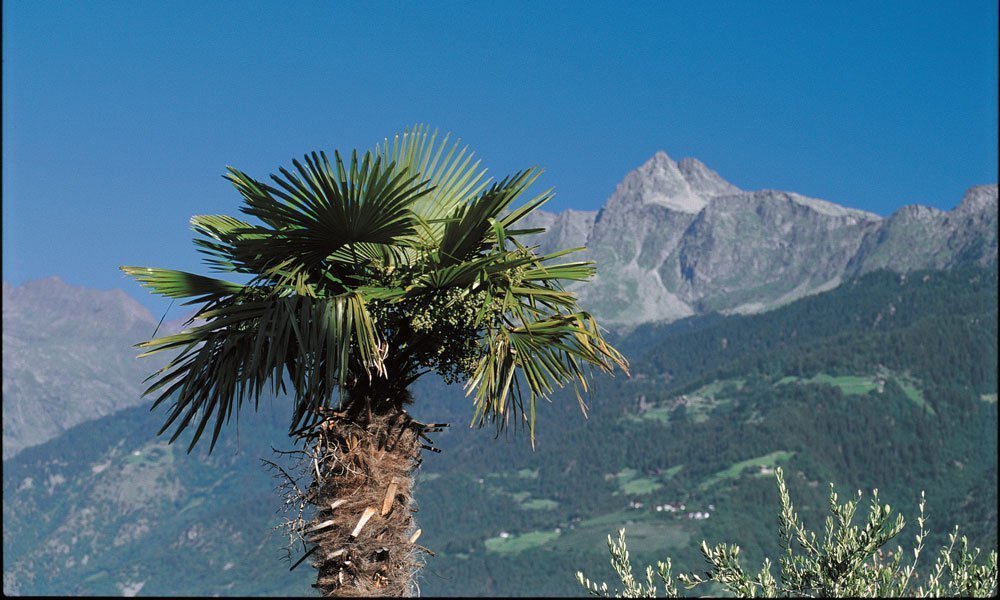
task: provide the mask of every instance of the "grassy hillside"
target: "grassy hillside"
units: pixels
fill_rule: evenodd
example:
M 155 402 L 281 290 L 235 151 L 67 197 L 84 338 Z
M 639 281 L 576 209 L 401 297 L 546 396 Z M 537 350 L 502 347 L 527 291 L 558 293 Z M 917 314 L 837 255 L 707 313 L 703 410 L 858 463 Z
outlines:
M 758 316 L 713 316 L 635 331 L 618 341 L 634 362 L 633 378 L 602 379 L 589 399 L 590 419 L 583 419 L 573 397 L 560 397 L 540 408 L 537 451 L 520 434 L 494 440 L 491 432 L 465 428 L 472 413 L 460 389 L 429 380 L 417 388 L 416 416 L 454 424 L 436 439 L 444 453 L 428 455 L 418 477 L 417 498 L 424 543 L 434 551 L 419 579 L 424 595 L 580 595 L 573 576 L 578 568 L 595 575 L 607 572 L 605 535 L 627 526 L 633 560 L 643 564 L 671 555 L 683 571 L 700 569 L 699 540 L 739 542 L 750 561 L 776 549 L 773 508 L 778 503 L 771 469 L 782 465 L 801 514 L 810 527 L 825 512 L 826 482 L 835 482 L 840 490 L 879 488 L 884 500 L 913 516 L 921 489 L 927 490 L 930 527 L 939 536 L 957 522 L 980 546 L 997 544 L 997 277 L 995 269 L 898 275 L 874 273 L 818 296 Z M 285 417 L 278 401 L 278 412 L 241 417 L 239 436 L 230 431 L 212 457 L 166 446 L 152 436 L 163 415 L 135 408 L 79 427 L 4 464 L 4 590 L 38 594 L 121 593 L 142 584 L 141 594 L 281 595 L 311 593 L 312 572 L 303 566 L 290 574 L 281 559 L 282 538 L 267 535 L 279 505 L 270 477 L 255 460 L 283 442 Z

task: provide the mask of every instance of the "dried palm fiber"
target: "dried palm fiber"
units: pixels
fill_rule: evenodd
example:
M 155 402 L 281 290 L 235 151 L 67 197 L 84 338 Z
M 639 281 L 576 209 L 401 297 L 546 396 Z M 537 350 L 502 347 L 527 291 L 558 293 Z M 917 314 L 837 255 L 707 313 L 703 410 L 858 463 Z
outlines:
M 314 452 L 314 480 L 309 491 L 310 501 L 316 508 L 313 518 L 305 528 L 305 538 L 318 546 L 311 560 L 318 572 L 315 586 L 325 596 L 403 596 L 412 594 L 412 579 L 421 564 L 419 553 L 423 549 L 415 543 L 416 526 L 413 516 L 416 509 L 412 494 L 413 471 L 419 466 L 426 426 L 415 421 L 402 409 L 383 414 L 351 415 L 332 413 L 305 437 Z

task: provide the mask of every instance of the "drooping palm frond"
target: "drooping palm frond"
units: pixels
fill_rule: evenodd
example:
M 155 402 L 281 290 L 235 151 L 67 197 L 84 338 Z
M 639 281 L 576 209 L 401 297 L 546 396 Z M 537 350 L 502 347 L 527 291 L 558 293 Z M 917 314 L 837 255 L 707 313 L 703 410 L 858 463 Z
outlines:
M 154 407 L 177 395 L 161 434 L 183 414 L 171 442 L 182 432 L 197 413 L 202 415 L 189 449 L 194 447 L 215 410 L 216 420 L 227 420 L 246 398 L 258 399 L 269 382 L 274 389 L 288 379 L 295 391 L 297 400 L 292 421 L 293 429 L 304 425 L 352 375 L 350 366 L 355 360 L 368 376 L 385 372 L 379 337 L 360 293 L 318 299 L 297 295 L 231 303 L 195 315 L 206 322 L 175 334 L 140 343 L 138 347 L 147 350 L 139 357 L 170 350 L 180 351 L 167 365 L 147 380 L 154 380 L 145 393 L 159 392 Z M 216 423 L 211 446 L 215 445 L 221 425 Z
M 190 220 L 191 229 L 201 237 L 195 237 L 193 241 L 199 252 L 208 256 L 204 260 L 213 270 L 223 272 L 256 273 L 256 268 L 254 264 L 237 263 L 235 247 L 239 240 L 245 237 L 260 236 L 250 224 L 227 215 L 195 215 Z
M 596 321 L 586 312 L 567 315 L 558 314 L 545 319 L 499 327 L 489 333 L 484 341 L 487 348 L 466 385 L 466 394 L 473 397 L 475 409 L 473 423 L 481 425 L 493 418 L 501 428 L 509 424 L 511 418 L 524 417 L 528 422 L 532 446 L 534 442 L 536 399 L 549 397 L 555 389 L 572 383 L 582 411 L 587 412 L 580 391 L 587 391 L 588 370 L 593 368 L 610 374 L 617 367 L 627 371 L 627 362 L 620 353 L 604 341 Z M 527 389 L 522 389 L 522 379 Z M 526 395 L 528 406 L 524 406 Z

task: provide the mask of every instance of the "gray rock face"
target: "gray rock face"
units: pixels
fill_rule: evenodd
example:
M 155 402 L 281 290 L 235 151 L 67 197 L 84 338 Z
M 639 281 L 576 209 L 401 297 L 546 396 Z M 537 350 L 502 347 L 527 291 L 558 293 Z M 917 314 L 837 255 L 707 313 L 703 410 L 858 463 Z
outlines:
M 766 190 L 715 198 L 695 219 L 673 255 L 658 268 L 661 281 L 698 312 L 713 310 L 729 312 L 753 312 L 792 300 L 805 294 L 836 287 L 865 232 L 876 227 L 879 219 L 874 215 L 845 209 L 795 194 Z
M 902 207 L 885 220 L 880 228 L 866 236 L 858 253 L 851 264 L 852 270 L 862 273 L 881 268 L 902 271 L 924 268 L 949 268 L 965 264 L 987 265 L 997 263 L 997 229 L 998 189 L 996 184 L 971 187 L 956 208 L 948 212 L 915 205 Z
M 587 244 L 580 257 L 597 261 L 598 275 L 592 283 L 578 288 L 582 304 L 608 323 L 622 325 L 672 320 L 709 311 L 756 312 L 771 309 L 799 298 L 836 287 L 844 278 L 883 267 L 903 272 L 923 268 L 948 268 L 965 264 L 992 264 L 997 262 L 997 185 L 971 187 L 957 208 L 947 213 L 923 206 L 905 206 L 887 219 L 825 201 L 776 190 L 742 191 L 695 159 L 685 158 L 678 163 L 660 151 L 621 182 L 596 217 L 577 211 L 533 214 L 531 225 L 549 229 L 537 242 L 544 251 Z
M 152 314 L 121 290 L 101 291 L 71 286 L 54 277 L 14 287 L 5 282 L 3 286 L 2 380 L 3 404 L 3 460 L 7 459 L 26 447 L 42 443 L 75 425 L 139 403 L 145 377 L 164 364 L 162 360 L 138 359 L 133 344 L 150 338 L 158 322 Z
M 704 197 L 712 197 L 739 193 L 741 190 L 725 180 L 697 159 L 688 157 L 681 160 L 678 164 L 678 169 L 692 188 L 696 190 Z
M 536 236 L 529 238 L 532 244 L 539 244 L 541 253 L 547 253 L 559 250 L 585 246 L 593 228 L 597 211 L 580 211 L 569 209 L 557 214 L 538 210 L 528 215 L 518 226 L 525 228 L 546 228 L 545 236 Z
M 732 194 L 741 191 L 696 160 L 686 159 L 677 164 L 663 152 L 659 152 L 639 168 L 626 176 L 597 216 L 587 241 L 588 251 L 583 255 L 598 262 L 598 276 L 582 293 L 584 304 L 609 321 L 626 323 L 650 320 L 673 319 L 693 314 L 693 309 L 660 281 L 658 267 L 675 251 L 687 229 L 712 198 L 720 194 Z
M 646 268 L 654 264 L 675 246 L 683 232 L 699 212 L 705 208 L 711 198 L 721 194 L 732 194 L 740 191 L 694 159 L 686 159 L 679 165 L 663 152 L 659 152 L 648 161 L 624 178 L 597 217 L 588 245 L 603 257 L 627 264 L 635 262 Z

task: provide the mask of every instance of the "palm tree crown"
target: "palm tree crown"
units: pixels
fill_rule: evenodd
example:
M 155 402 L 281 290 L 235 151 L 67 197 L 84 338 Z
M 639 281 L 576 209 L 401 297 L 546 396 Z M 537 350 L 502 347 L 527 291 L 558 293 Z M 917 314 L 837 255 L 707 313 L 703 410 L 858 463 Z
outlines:
M 294 393 L 292 432 L 314 425 L 337 398 L 342 411 L 379 410 L 380 404 L 406 402 L 406 387 L 422 374 L 433 370 L 450 382 L 463 380 L 475 407 L 474 425 L 493 421 L 500 428 L 526 421 L 534 441 L 535 402 L 568 383 L 585 390 L 590 367 L 607 372 L 628 366 L 622 355 L 604 340 L 596 323 L 561 282 L 588 280 L 595 272 L 588 262 L 554 262 L 573 250 L 541 255 L 518 239 L 541 229 L 516 229 L 521 219 L 552 197 L 547 191 L 513 207 L 540 173 L 534 168 L 491 183 L 468 151 L 419 126 L 359 157 L 312 153 L 264 183 L 230 166 L 225 176 L 244 197 L 241 209 L 254 223 L 224 215 L 194 216 L 195 242 L 214 271 L 240 274 L 243 283 L 161 268 L 121 267 L 155 293 L 201 305 L 185 330 L 138 344 L 149 354 L 167 351 L 176 353 L 167 366 L 151 376 L 147 394 L 157 392 L 155 405 L 174 399 L 161 433 L 175 424 L 171 442 L 190 426 L 195 426 L 189 452 L 211 423 L 213 448 L 223 425 L 247 398 L 257 403 L 267 388 L 274 393 L 290 385 Z

